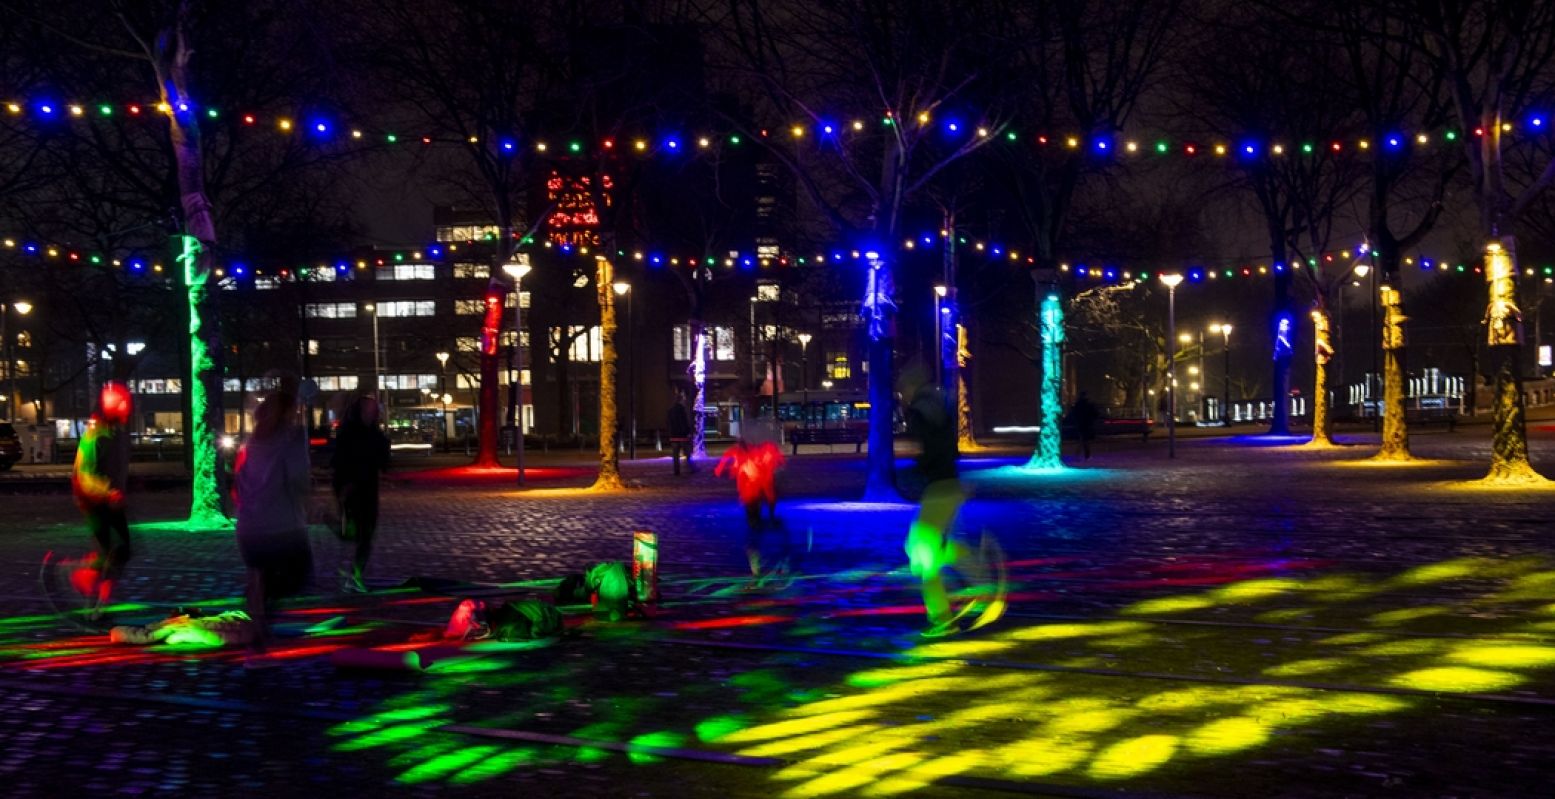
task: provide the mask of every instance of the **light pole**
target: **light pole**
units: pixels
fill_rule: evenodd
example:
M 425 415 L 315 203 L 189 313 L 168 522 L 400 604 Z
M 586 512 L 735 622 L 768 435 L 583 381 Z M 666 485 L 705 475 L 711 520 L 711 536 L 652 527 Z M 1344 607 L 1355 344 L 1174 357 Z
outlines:
M 611 284 L 617 296 L 625 296 L 627 303 L 628 376 L 628 414 L 629 418 L 628 459 L 635 459 L 637 432 L 636 395 L 636 367 L 633 305 L 630 282 L 618 281 Z
M 1367 377 L 1363 403 L 1372 407 L 1374 431 L 1380 431 L 1381 415 L 1380 408 L 1371 402 L 1373 397 L 1372 385 L 1378 371 L 1377 349 L 1379 344 L 1377 326 L 1377 302 L 1376 271 L 1370 264 L 1360 263 L 1355 266 L 1353 270 L 1356 275 L 1363 278 L 1370 277 L 1369 292 L 1371 296 L 1370 313 L 1370 322 L 1368 330 L 1368 348 L 1371 353 L 1371 370 Z
M 1221 333 L 1223 337 L 1223 393 L 1220 410 L 1223 426 L 1230 426 L 1230 415 L 1229 411 L 1230 403 L 1229 395 L 1230 379 L 1230 360 L 1229 339 L 1232 329 L 1231 323 L 1217 324 L 1210 325 L 1209 332 L 1214 333 Z
M 453 399 L 450 393 L 442 393 L 439 398 L 442 404 L 442 420 L 444 428 L 444 448 L 445 454 L 448 450 L 448 430 L 447 426 L 448 412 L 448 405 Z
M 448 394 L 443 392 L 443 407 L 440 419 L 440 427 L 442 427 L 443 451 L 447 452 L 449 448 L 449 437 L 447 412 Z M 446 367 L 451 353 L 444 351 L 438 351 L 435 356 L 440 364 L 440 390 L 446 393 Z
M 1175 327 L 1175 288 L 1184 280 L 1181 274 L 1160 274 L 1160 281 L 1168 287 L 1169 295 L 1167 348 L 1168 374 L 1166 383 L 1167 399 L 1168 457 L 1175 458 L 1175 424 L 1176 402 L 1175 379 L 1175 350 L 1177 337 Z
M 369 303 L 363 307 L 372 317 L 374 380 L 374 399 L 379 400 L 381 409 L 385 411 L 384 404 L 380 398 L 380 394 L 383 388 L 383 379 L 381 369 L 378 318 L 375 304 Z
M 20 421 L 16 388 L 15 336 L 9 332 L 6 322 L 12 309 L 20 316 L 27 316 L 33 308 L 32 303 L 25 301 L 14 301 L 8 304 L 0 302 L 0 339 L 5 345 L 8 386 L 6 396 L 6 413 L 9 418 Z
M 933 288 L 935 296 L 934 309 L 934 320 L 935 342 L 934 354 L 935 368 L 935 382 L 943 391 L 945 387 L 944 364 L 944 302 L 948 292 L 948 287 L 944 284 L 936 284 Z
M 523 391 L 522 380 L 523 368 L 522 345 L 523 340 L 521 310 L 522 306 L 521 281 L 533 268 L 526 262 L 504 264 L 503 271 L 513 279 L 515 298 L 514 304 L 515 334 L 514 355 L 518 365 L 518 373 L 514 379 L 518 383 L 517 390 L 518 398 L 515 411 L 517 484 L 522 487 L 525 482 L 525 467 L 524 463 L 525 447 L 525 423 L 522 405 Z
M 812 335 L 808 333 L 800 333 L 797 337 L 801 344 L 801 384 L 802 396 L 801 427 L 809 427 L 809 421 L 810 411 L 808 403 L 808 380 L 807 357 L 807 345 L 812 339 Z

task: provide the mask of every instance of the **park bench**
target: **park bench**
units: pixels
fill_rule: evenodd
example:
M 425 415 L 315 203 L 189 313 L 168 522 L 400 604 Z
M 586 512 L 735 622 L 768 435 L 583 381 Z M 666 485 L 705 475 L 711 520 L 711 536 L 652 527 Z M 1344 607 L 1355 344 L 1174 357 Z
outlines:
M 867 430 L 853 427 L 837 427 L 833 428 L 796 428 L 788 431 L 789 442 L 792 447 L 792 454 L 797 455 L 800 444 L 824 444 L 830 447 L 837 444 L 854 443 L 856 453 L 862 451 L 862 446 L 867 437 Z

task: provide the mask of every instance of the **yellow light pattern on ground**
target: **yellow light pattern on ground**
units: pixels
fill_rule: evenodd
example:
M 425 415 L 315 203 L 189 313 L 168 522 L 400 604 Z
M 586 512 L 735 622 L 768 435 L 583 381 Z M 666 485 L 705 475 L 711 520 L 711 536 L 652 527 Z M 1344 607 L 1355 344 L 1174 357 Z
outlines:
M 1415 567 L 1390 575 L 1331 574 L 1312 577 L 1259 577 L 1184 595 L 1150 597 L 1119 609 L 1120 618 L 1033 624 L 917 646 L 902 652 L 906 664 L 857 671 L 835 695 L 790 708 L 720 739 L 740 755 L 780 757 L 791 762 L 775 775 L 784 796 L 809 798 L 849 793 L 881 797 L 909 793 L 954 776 L 993 779 L 1041 778 L 1066 783 L 1112 784 L 1278 745 L 1283 733 L 1427 707 L 1434 693 L 1478 694 L 1504 691 L 1527 683 L 1529 670 L 1555 667 L 1555 648 L 1529 629 L 1555 624 L 1555 569 L 1536 559 L 1463 558 Z M 1163 649 L 1193 652 L 1201 664 L 1227 661 L 1236 668 L 1179 667 L 1184 680 L 1207 679 L 1139 693 L 1139 683 L 1085 673 L 1005 668 L 985 660 L 1061 667 L 1093 664 L 1107 673 L 1151 672 Z M 1218 627 L 1183 626 L 1190 616 L 1226 621 L 1230 608 L 1266 624 L 1276 616 L 1297 627 L 1248 648 L 1245 629 L 1238 637 Z M 1233 685 L 1217 681 L 1218 671 L 1243 679 L 1268 679 L 1270 684 Z M 1455 597 L 1420 605 L 1422 589 Z M 1372 628 L 1334 631 L 1330 618 L 1341 613 L 1345 626 Z M 956 742 L 976 741 L 976 749 L 954 750 Z M 1220 651 L 1200 651 L 1194 642 L 1207 642 Z M 938 715 L 921 715 L 930 698 Z M 1298 632 L 1304 622 L 1314 626 L 1311 635 Z

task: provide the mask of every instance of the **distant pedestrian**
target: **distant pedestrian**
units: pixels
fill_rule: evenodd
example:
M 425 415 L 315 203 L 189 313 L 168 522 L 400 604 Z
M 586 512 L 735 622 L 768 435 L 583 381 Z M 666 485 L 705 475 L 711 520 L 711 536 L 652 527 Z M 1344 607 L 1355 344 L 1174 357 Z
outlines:
M 291 394 L 276 390 L 263 399 L 256 410 L 252 435 L 238 453 L 234 481 L 234 497 L 238 511 L 236 529 L 237 541 L 248 571 L 246 596 L 248 613 L 256 624 L 256 634 L 249 647 L 248 666 L 270 665 L 265 656 L 273 610 L 278 599 L 298 593 L 310 584 L 313 570 L 312 555 L 307 533 L 308 503 L 311 487 L 308 441 L 304 430 L 296 418 L 296 398 Z
M 132 553 L 126 511 L 126 495 L 130 447 L 129 432 L 125 427 L 132 413 L 132 399 L 128 388 L 121 382 L 107 382 L 100 391 L 98 411 L 91 418 L 78 446 L 73 471 L 72 488 L 77 505 L 85 515 L 97 548 L 97 555 L 85 566 L 72 572 L 72 584 L 86 599 L 87 619 L 98 621 L 112 594 L 114 584 L 121 578 Z
M 1096 429 L 1100 414 L 1098 408 L 1089 400 L 1087 392 L 1081 391 L 1069 411 L 1068 416 L 1075 429 L 1083 459 L 1088 461 L 1091 456 L 1091 449 L 1092 443 L 1096 436 Z
M 389 464 L 390 442 L 379 427 L 380 409 L 376 399 L 363 395 L 350 404 L 338 429 L 331 465 L 333 470 L 332 485 L 339 512 L 342 538 L 356 542 L 352 571 L 342 574 L 347 590 L 365 593 L 366 587 L 363 581 L 378 523 L 380 476 Z
M 668 412 L 666 421 L 671 445 L 674 474 L 680 476 L 680 458 L 685 455 L 689 471 L 696 472 L 690 447 L 692 428 L 690 418 L 681 395 L 677 392 L 675 402 Z

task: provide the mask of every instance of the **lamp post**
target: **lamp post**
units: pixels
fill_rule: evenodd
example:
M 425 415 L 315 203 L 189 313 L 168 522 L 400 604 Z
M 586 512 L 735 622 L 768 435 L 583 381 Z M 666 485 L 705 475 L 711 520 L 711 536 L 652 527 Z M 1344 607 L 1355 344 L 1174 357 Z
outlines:
M 935 368 L 935 382 L 943 391 L 944 386 L 944 301 L 948 293 L 948 287 L 944 284 L 935 284 L 933 290 L 935 295 L 934 310 L 934 320 L 935 342 L 934 354 Z
M 612 284 L 613 289 L 617 296 L 625 296 L 627 303 L 628 376 L 628 412 L 629 420 L 628 459 L 635 459 L 637 434 L 636 393 L 636 367 L 633 305 L 630 282 L 619 281 Z
M 1363 402 L 1373 407 L 1373 425 L 1375 431 L 1380 431 L 1381 416 L 1379 407 L 1372 404 L 1373 393 L 1372 389 L 1373 379 L 1377 377 L 1378 367 L 1377 349 L 1379 344 L 1377 326 L 1377 302 L 1376 271 L 1370 264 L 1360 263 L 1355 266 L 1353 270 L 1356 275 L 1362 278 L 1370 277 L 1369 292 L 1371 296 L 1370 313 L 1370 323 L 1368 329 L 1368 348 L 1371 353 L 1371 370 L 1367 376 Z
M 447 452 L 448 448 L 448 431 L 447 427 L 448 411 L 448 405 L 453 399 L 450 393 L 442 393 L 439 398 L 442 404 L 442 418 L 444 429 L 444 451 Z
M 812 335 L 808 333 L 800 333 L 797 337 L 801 344 L 801 386 L 802 394 L 801 427 L 809 427 L 809 421 L 810 411 L 808 403 L 808 380 L 807 357 L 807 345 L 812 339 Z
M 383 388 L 383 380 L 381 368 L 379 338 L 378 315 L 376 311 L 376 304 L 368 303 L 363 307 L 372 317 L 374 383 L 374 390 L 373 395 L 374 399 L 379 400 L 381 409 L 386 413 L 385 405 L 380 398 L 380 393 Z
M 1169 296 L 1167 350 L 1168 374 L 1166 384 L 1167 400 L 1168 458 L 1175 458 L 1175 421 L 1176 405 L 1175 376 L 1175 351 L 1177 335 L 1175 328 L 1175 289 L 1182 281 L 1184 277 L 1180 274 L 1173 273 L 1160 275 L 1161 282 L 1168 287 Z
M 442 429 L 443 451 L 447 452 L 449 448 L 449 427 L 447 415 L 448 393 L 443 393 L 443 407 L 440 419 L 440 425 Z M 446 367 L 451 353 L 444 351 L 438 351 L 435 356 L 440 364 L 440 391 L 446 392 Z
M 32 303 L 25 301 L 14 301 L 8 304 L 0 301 L 0 340 L 5 346 L 8 386 L 5 398 L 7 416 L 14 420 L 19 420 L 18 402 L 16 384 L 15 336 L 9 331 L 6 323 L 12 308 L 20 316 L 27 316 L 33 308 Z
M 1233 328 L 1230 323 L 1210 325 L 1209 332 L 1214 333 L 1221 333 L 1223 337 L 1223 395 L 1221 403 L 1221 414 L 1223 426 L 1230 426 L 1229 406 L 1230 362 L 1229 337 Z
M 514 347 L 514 356 L 517 361 L 518 373 L 516 377 L 518 398 L 515 411 L 517 484 L 522 487 L 525 483 L 525 467 L 524 463 L 525 447 L 525 423 L 522 405 L 523 389 L 522 383 L 523 365 L 522 350 L 523 332 L 521 312 L 522 307 L 521 288 L 521 281 L 533 268 L 526 262 L 504 264 L 503 271 L 513 279 L 515 296 L 514 307 L 515 342 Z

